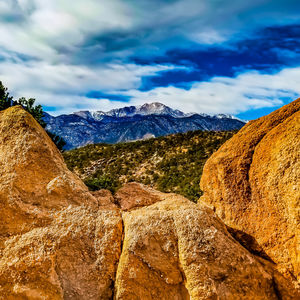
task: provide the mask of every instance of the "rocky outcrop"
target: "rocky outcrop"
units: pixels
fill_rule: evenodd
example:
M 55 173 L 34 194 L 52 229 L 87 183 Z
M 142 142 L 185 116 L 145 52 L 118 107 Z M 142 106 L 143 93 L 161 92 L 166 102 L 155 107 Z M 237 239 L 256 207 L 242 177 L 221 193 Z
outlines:
M 0 299 L 107 299 L 111 296 L 113 291 L 112 284 L 121 249 L 122 233 L 122 218 L 118 209 L 105 209 L 99 200 L 91 195 L 81 180 L 67 169 L 60 153 L 45 132 L 33 118 L 20 107 L 14 107 L 0 113 L 0 209 L 1 213 L 0 226 Z M 109 202 L 109 195 L 105 195 L 102 195 L 102 202 Z
M 250 250 L 267 257 L 278 265 L 278 269 L 288 277 L 300 279 L 300 150 L 300 98 L 265 117 L 250 122 L 220 148 L 206 163 L 201 181 L 201 187 L 204 192 L 201 202 L 209 204 L 223 221 L 230 227 L 233 234 L 238 237 Z
M 115 196 L 116 202 L 120 207 L 124 211 L 125 211 L 141 207 L 148 206 L 162 200 L 159 192 L 155 190 L 143 185 L 138 183 L 133 182 L 125 185 L 117 191 Z
M 122 219 L 120 213 L 116 210 L 100 210 L 96 212 L 90 209 L 79 206 L 72 206 L 52 214 L 52 221 L 50 225 L 33 229 L 21 235 L 16 235 L 6 239 L 5 245 L 1 251 L 0 268 L 0 299 L 73 299 L 111 299 L 113 292 L 113 283 L 121 249 L 122 233 Z
M 164 194 L 134 183 L 124 186 L 114 198 L 109 191 L 102 190 L 91 194 L 79 179 L 67 170 L 59 153 L 43 130 L 32 117 L 19 107 L 15 107 L 0 113 L 0 160 L 2 180 L 0 186 L 1 229 L 0 234 L 0 300 L 19 299 L 76 299 L 129 299 L 297 299 L 300 295 L 283 276 L 276 271 L 273 264 L 252 254 L 238 243 L 228 232 L 225 226 L 210 208 L 197 205 L 180 196 L 172 194 Z
M 97 203 L 96 199 L 89 193 L 87 187 L 82 183 L 80 179 L 68 170 L 65 165 L 62 156 L 46 133 L 32 117 L 20 107 L 13 107 L 0 113 L 0 201 L 1 216 L 0 225 L 0 244 L 2 237 L 20 233 L 24 233 L 34 227 L 42 226 L 51 222 L 51 218 L 49 214 L 49 210 L 62 208 L 72 204 L 76 205 L 87 204 L 85 205 L 96 207 Z
M 293 299 L 298 296 L 291 286 L 265 261 L 260 261 L 234 240 L 227 231 L 225 226 L 215 215 L 212 210 L 206 207 L 201 207 L 180 196 L 160 193 L 161 201 L 150 206 L 124 213 L 123 217 L 125 238 L 123 244 L 123 249 L 117 271 L 116 286 L 116 299 L 176 299 L 180 300 L 191 299 L 280 299 L 277 297 L 285 297 L 282 299 Z

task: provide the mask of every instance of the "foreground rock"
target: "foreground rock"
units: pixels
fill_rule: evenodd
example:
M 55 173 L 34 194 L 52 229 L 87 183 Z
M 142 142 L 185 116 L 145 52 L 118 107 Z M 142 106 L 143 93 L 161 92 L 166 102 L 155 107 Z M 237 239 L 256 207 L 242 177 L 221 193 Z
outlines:
M 1 243 L 1 238 L 19 233 L 24 233 L 36 227 L 51 223 L 51 217 L 49 214 L 49 209 L 60 209 L 72 204 L 77 205 L 85 204 L 91 207 L 97 207 L 97 200 L 89 193 L 87 187 L 82 183 L 80 179 L 68 170 L 65 165 L 62 156 L 46 133 L 32 117 L 20 107 L 13 107 L 0 113 L 0 208 L 1 212 L 0 229 L 0 245 Z
M 241 131 L 223 145 L 206 163 L 200 185 L 205 195 L 200 199 L 213 207 L 219 217 L 224 221 L 249 249 L 271 259 L 278 265 L 278 269 L 287 276 L 300 279 L 300 150 L 300 98 L 290 104 L 285 106 L 269 115 L 248 123 Z
M 123 244 L 123 249 L 118 268 L 116 283 L 116 299 L 217 299 L 280 299 L 297 299 L 297 294 L 284 278 L 275 271 L 273 266 L 265 261 L 260 261 L 234 240 L 227 231 L 225 226 L 215 215 L 212 210 L 206 207 L 200 207 L 181 196 L 169 195 L 160 193 L 161 201 L 150 206 L 128 212 L 123 214 L 125 236 Z
M 18 106 L 0 113 L 0 160 L 2 180 L 0 186 L 1 229 L 0 234 L 0 300 L 30 299 L 34 300 L 71 299 L 85 300 L 100 299 L 179 299 L 296 299 L 300 296 L 290 283 L 279 274 L 272 263 L 256 257 L 240 245 L 227 231 L 225 226 L 211 209 L 194 204 L 182 197 L 171 194 L 164 194 L 137 184 L 130 184 L 122 189 L 115 198 L 107 191 L 103 190 L 90 194 L 87 189 L 77 177 L 68 171 L 54 145 L 34 119 Z
M 117 264 L 121 250 L 122 232 L 122 220 L 118 211 L 108 210 L 101 210 L 97 213 L 91 210 L 72 206 L 52 215 L 53 219 L 50 225 L 34 229 L 24 234 L 15 236 L 7 239 L 1 252 L 0 267 L 0 299 L 102 299 L 111 299 L 113 292 L 113 283 Z
M 122 220 L 119 211 L 115 209 L 98 208 L 98 200 L 89 193 L 87 187 L 72 173 L 67 169 L 60 153 L 45 132 L 33 118 L 20 107 L 14 107 L 0 113 L 0 209 L 1 213 L 0 226 L 0 299 L 109 299 L 113 291 L 112 284 L 121 249 L 122 233 Z M 101 198 L 104 202 L 105 195 Z

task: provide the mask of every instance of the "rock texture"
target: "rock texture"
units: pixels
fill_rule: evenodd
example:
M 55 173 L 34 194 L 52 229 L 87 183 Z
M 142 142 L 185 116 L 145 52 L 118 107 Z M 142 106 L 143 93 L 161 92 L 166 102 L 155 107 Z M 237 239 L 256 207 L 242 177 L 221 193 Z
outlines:
M 125 185 L 117 191 L 115 196 L 116 202 L 120 207 L 121 209 L 125 211 L 133 209 L 140 207 L 148 206 L 157 202 L 157 201 L 161 201 L 160 193 L 148 187 L 138 183 L 133 182 Z
M 160 193 L 140 185 L 132 183 L 122 188 L 115 198 L 105 189 L 91 194 L 78 178 L 67 170 L 59 153 L 48 137 L 31 116 L 18 106 L 0 113 L 0 163 L 1 169 L 0 198 L 1 219 L 0 236 L 0 300 L 30 299 L 35 300 L 76 299 L 80 300 L 109 299 L 171 299 L 298 299 L 300 295 L 284 277 L 276 271 L 273 264 L 252 254 L 238 243 L 228 232 L 225 226 L 210 208 L 197 205 L 178 195 Z
M 231 237 L 225 226 L 215 215 L 212 210 L 206 207 L 200 207 L 181 196 L 160 193 L 161 201 L 150 206 L 123 213 L 125 239 L 123 243 L 123 249 L 118 268 L 116 282 L 116 299 L 175 299 L 179 300 L 192 299 L 280 299 L 295 299 L 299 296 L 287 282 L 266 262 L 257 259 Z
M 105 209 L 98 200 L 89 193 L 87 187 L 72 173 L 66 168 L 61 155 L 45 132 L 33 118 L 20 107 L 14 107 L 0 113 L 0 209 L 1 213 L 0 226 L 0 299 L 109 299 L 113 293 L 112 283 L 121 249 L 122 233 L 122 219 L 118 209 Z M 107 203 L 110 195 L 106 195 Z
M 201 202 L 209 204 L 216 212 L 219 217 L 230 227 L 232 232 L 251 250 L 266 257 L 278 264 L 278 269 L 289 277 L 300 279 L 300 149 L 300 98 L 267 116 L 250 122 L 220 148 L 206 163 L 201 181 L 201 187 L 204 192 Z
M 13 107 L 0 113 L 0 200 L 0 207 L 2 214 L 0 222 L 0 242 L 2 236 L 8 236 L 12 234 L 22 233 L 27 231 L 34 226 L 40 226 L 44 224 L 49 224 L 51 218 L 48 213 L 48 209 L 58 209 L 73 204 L 85 204 L 96 207 L 97 203 L 96 199 L 89 193 L 87 187 L 82 183 L 80 179 L 68 170 L 65 165 L 62 156 L 46 133 L 34 119 L 20 107 Z

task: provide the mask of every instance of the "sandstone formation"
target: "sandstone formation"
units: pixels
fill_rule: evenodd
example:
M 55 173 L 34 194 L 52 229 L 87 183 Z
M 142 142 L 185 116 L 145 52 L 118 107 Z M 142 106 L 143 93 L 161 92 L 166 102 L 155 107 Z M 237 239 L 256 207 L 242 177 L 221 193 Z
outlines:
M 160 193 L 161 201 L 150 206 L 123 213 L 124 231 L 125 236 L 123 244 L 123 249 L 118 267 L 115 289 L 116 289 L 116 299 L 167 299 L 185 300 L 190 299 L 280 299 L 295 299 L 299 296 L 285 280 L 265 261 L 261 262 L 233 239 L 227 231 L 225 226 L 215 215 L 212 210 L 206 207 L 201 207 L 180 196 Z
M 50 209 L 58 209 L 73 204 L 85 204 L 95 207 L 97 203 L 81 180 L 67 169 L 60 153 L 54 145 L 46 133 L 34 119 L 20 107 L 13 107 L 0 113 L 0 201 L 1 218 L 0 221 L 0 244 L 2 237 L 25 232 L 36 226 L 40 226 L 47 224 L 51 221 L 48 211 Z
M 300 146 L 300 98 L 265 117 L 250 122 L 220 148 L 206 163 L 201 181 L 201 187 L 204 192 L 201 202 L 209 204 L 237 237 L 252 251 L 268 258 L 278 264 L 278 269 L 288 277 L 300 280 Z
M 153 299 L 297 299 L 300 295 L 286 279 L 275 270 L 275 265 L 252 254 L 237 242 L 228 232 L 226 227 L 210 208 L 192 203 L 183 197 L 172 194 L 164 194 L 134 183 L 124 186 L 115 197 L 105 190 L 90 193 L 81 181 L 66 168 L 60 154 L 42 129 L 29 114 L 19 107 L 15 107 L 0 113 L 0 163 L 1 169 L 0 198 L 1 223 L 0 232 L 0 300 L 30 299 L 34 300 L 71 299 L 85 300 L 100 299 L 144 300 Z
M 133 182 L 125 185 L 116 192 L 115 198 L 117 203 L 121 209 L 125 211 L 141 207 L 147 206 L 155 203 L 161 200 L 160 193 L 148 187 L 138 183 Z
M 98 200 L 90 194 L 86 186 L 72 173 L 67 169 L 60 153 L 45 132 L 33 118 L 20 107 L 14 107 L 0 113 L 0 209 L 1 213 L 0 226 L 0 299 L 109 299 L 113 291 L 112 283 L 121 249 L 122 233 L 122 220 L 119 210 L 102 207 L 98 208 Z

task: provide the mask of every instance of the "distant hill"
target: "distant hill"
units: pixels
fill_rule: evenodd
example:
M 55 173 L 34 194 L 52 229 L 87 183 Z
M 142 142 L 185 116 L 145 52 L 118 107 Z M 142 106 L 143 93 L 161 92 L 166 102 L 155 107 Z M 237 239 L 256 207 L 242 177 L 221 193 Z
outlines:
M 63 154 L 68 167 L 82 178 L 92 191 L 103 188 L 109 189 L 114 192 L 124 183 L 134 181 L 146 184 L 164 192 L 175 192 L 183 195 L 193 201 L 196 201 L 201 195 L 199 184 L 202 173 L 202 169 L 206 161 L 225 141 L 233 136 L 234 131 L 203 131 L 200 130 L 191 132 L 175 134 L 163 137 L 127 143 L 121 143 L 113 145 L 103 144 L 90 145 L 80 148 L 68 151 Z
M 89 144 L 102 143 L 116 143 L 146 139 L 152 137 L 158 137 L 176 133 L 182 133 L 193 130 L 234 130 L 239 129 L 246 124 L 245 122 L 229 115 L 222 114 L 211 116 L 206 114 L 186 113 L 171 108 L 160 103 L 156 103 L 145 104 L 141 106 L 133 106 L 116 109 L 107 112 L 95 111 L 97 112 L 82 111 L 67 115 L 61 115 L 56 117 L 46 114 L 44 120 L 47 124 L 47 130 L 62 137 L 67 143 L 65 149 L 70 149 L 75 148 Z

